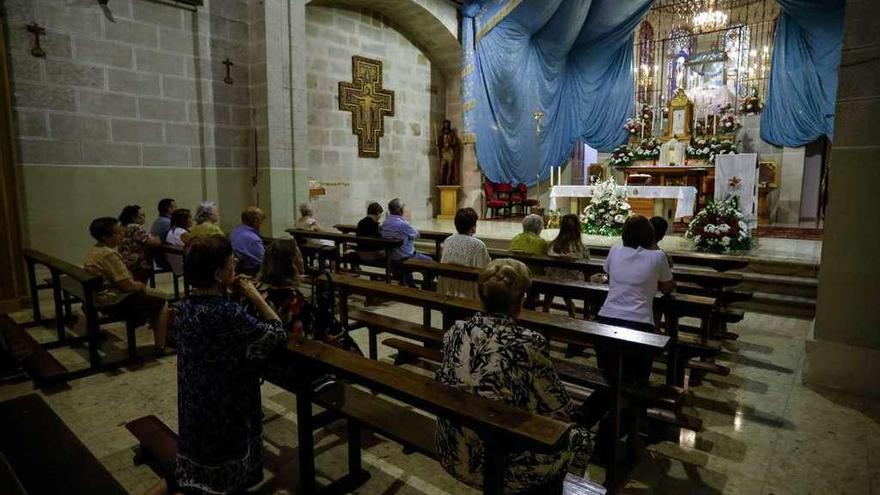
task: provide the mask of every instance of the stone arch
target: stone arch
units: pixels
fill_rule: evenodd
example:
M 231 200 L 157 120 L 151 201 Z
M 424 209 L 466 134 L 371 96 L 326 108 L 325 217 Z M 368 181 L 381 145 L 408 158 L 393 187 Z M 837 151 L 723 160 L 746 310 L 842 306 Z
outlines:
M 440 18 L 440 6 L 425 0 L 309 0 L 305 6 L 316 6 L 342 8 L 351 10 L 371 12 L 382 16 L 382 20 L 403 35 L 416 46 L 421 49 L 438 68 L 447 80 L 455 79 L 461 71 L 461 51 L 458 39 L 457 18 L 454 7 L 445 20 Z M 426 5 L 433 6 L 433 13 Z

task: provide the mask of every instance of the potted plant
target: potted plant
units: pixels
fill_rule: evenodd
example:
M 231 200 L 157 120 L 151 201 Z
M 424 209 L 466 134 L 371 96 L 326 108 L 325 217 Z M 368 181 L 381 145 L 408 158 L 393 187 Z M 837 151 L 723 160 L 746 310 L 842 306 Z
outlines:
M 691 240 L 696 250 L 718 253 L 724 253 L 748 251 L 754 247 L 755 242 L 748 225 L 744 220 L 738 204 L 738 196 L 732 196 L 722 201 L 716 202 L 710 200 L 705 208 L 696 215 L 689 224 L 685 234 L 685 238 Z

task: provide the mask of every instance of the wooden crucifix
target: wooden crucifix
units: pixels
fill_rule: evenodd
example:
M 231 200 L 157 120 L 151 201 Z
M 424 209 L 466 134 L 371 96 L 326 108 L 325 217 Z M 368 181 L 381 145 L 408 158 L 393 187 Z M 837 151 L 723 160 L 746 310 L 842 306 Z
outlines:
M 34 34 L 35 40 L 34 45 L 30 51 L 33 56 L 42 58 L 46 55 L 45 51 L 41 48 L 40 37 L 46 34 L 46 30 L 41 26 L 35 22 L 32 23 L 27 25 L 26 28 L 28 32 Z
M 394 116 L 394 91 L 382 88 L 382 61 L 356 56 L 352 56 L 352 83 L 342 81 L 338 83 L 339 99 L 339 110 L 352 112 L 352 133 L 358 136 L 358 153 L 360 157 L 373 158 L 378 158 L 380 154 L 380 143 L 379 138 L 384 135 L 384 116 Z
M 231 76 L 231 68 L 234 64 L 228 57 L 221 62 L 224 64 L 226 69 L 226 74 L 223 80 L 226 84 L 233 84 L 233 80 Z

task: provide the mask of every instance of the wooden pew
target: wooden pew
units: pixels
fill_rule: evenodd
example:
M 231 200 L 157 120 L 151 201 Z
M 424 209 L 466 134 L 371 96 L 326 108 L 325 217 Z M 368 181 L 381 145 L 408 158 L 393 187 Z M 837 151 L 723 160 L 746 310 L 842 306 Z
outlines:
M 581 347 L 600 345 L 609 352 L 608 387 L 611 392 L 612 438 L 620 438 L 622 402 L 622 386 L 620 382 L 620 374 L 624 355 L 637 355 L 658 356 L 671 349 L 670 337 L 561 316 L 523 309 L 519 317 L 519 323 L 541 333 L 550 340 Z M 399 286 L 373 282 L 344 275 L 337 274 L 333 279 L 340 292 L 340 320 L 347 325 L 349 320 L 348 305 L 348 295 L 377 296 L 441 312 L 443 316 L 443 329 L 452 325 L 453 315 L 470 314 L 483 310 L 480 301 L 455 297 Z M 423 325 L 430 327 L 431 321 L 427 320 Z M 616 459 L 617 443 L 612 459 Z
M 416 229 L 419 231 L 419 240 L 433 241 L 435 245 L 434 259 L 439 260 L 441 255 L 442 247 L 442 243 L 450 236 L 454 234 L 453 233 L 437 231 Z M 338 224 L 333 226 L 334 228 L 345 234 L 351 234 L 356 232 L 357 226 L 353 224 Z
M 385 239 L 368 237 L 358 237 L 340 233 L 330 232 L 315 232 L 299 229 L 287 229 L 286 232 L 299 241 L 303 241 L 311 239 L 324 240 L 329 240 L 335 242 L 335 250 L 337 258 L 341 259 L 341 251 L 342 247 L 348 244 L 367 243 L 382 247 L 385 252 L 385 259 L 382 261 L 385 269 L 386 281 L 390 283 L 392 277 L 393 265 L 391 254 L 393 250 L 401 245 L 402 241 L 397 241 Z
M 94 295 L 103 288 L 103 279 L 99 276 L 89 273 L 83 268 L 47 254 L 31 249 L 25 249 L 24 254 L 28 269 L 32 300 L 37 301 L 39 288 L 36 279 L 36 265 L 42 265 L 49 269 L 51 275 L 50 281 L 56 315 L 65 315 L 61 318 L 55 317 L 57 340 L 41 345 L 47 349 L 88 342 L 89 367 L 82 370 L 70 371 L 64 379 L 73 379 L 135 363 L 139 361 L 135 332 L 136 328 L 135 321 L 124 316 L 112 317 L 101 317 L 99 312 L 111 308 L 98 308 L 94 302 Z M 104 361 L 99 354 L 100 341 L 103 337 L 100 331 L 100 324 L 125 321 L 127 338 L 127 356 L 116 360 Z M 86 325 L 86 336 L 69 335 L 65 322 L 69 320 L 70 308 L 73 302 L 81 303 Z M 31 306 L 35 316 L 33 324 L 38 321 L 48 321 L 41 316 L 38 301 Z
M 34 381 L 37 387 L 50 386 L 63 380 L 70 371 L 56 359 L 20 326 L 7 315 L 0 315 L 0 330 L 5 338 L 17 361 Z
M 340 413 L 347 419 L 349 446 L 348 466 L 350 479 L 363 479 L 360 455 L 360 428 L 365 426 L 430 457 L 436 458 L 434 443 L 435 420 L 354 386 L 359 385 L 437 416 L 447 418 L 476 432 L 485 441 L 487 461 L 485 465 L 483 493 L 500 495 L 503 491 L 504 453 L 511 448 L 525 448 L 535 451 L 555 451 L 566 444 L 571 425 L 443 385 L 428 377 L 395 367 L 389 364 L 370 360 L 336 348 L 312 341 L 290 344 L 283 355 L 296 368 L 301 379 L 299 384 L 279 384 L 297 394 L 297 415 L 301 494 L 316 493 L 315 477 L 312 403 Z M 565 479 L 562 494 L 605 493 L 600 487 L 571 475 Z M 316 395 L 311 390 L 311 379 L 331 372 L 346 381 Z M 607 485 L 616 486 L 615 470 L 610 469 Z
M 0 403 L 0 424 L 5 425 L 0 438 L 0 451 L 26 494 L 81 495 L 85 494 L 124 495 L 128 493 L 92 453 L 38 395 L 30 394 Z
M 666 251 L 667 254 L 671 256 L 675 265 L 686 265 L 700 267 L 707 267 L 720 272 L 743 269 L 749 265 L 749 259 L 741 256 L 727 255 L 689 251 Z M 610 247 L 606 246 L 598 246 L 590 245 L 589 249 L 591 257 L 599 257 L 603 258 L 607 257 Z
M 690 357 L 702 357 L 720 352 L 721 343 L 710 339 L 713 314 L 716 310 L 714 298 L 677 294 L 671 297 L 663 297 L 659 292 L 654 305 L 664 313 L 667 333 L 672 339 L 667 364 L 667 383 L 682 387 L 684 379 L 684 369 Z M 532 309 L 536 306 L 538 294 L 549 294 L 583 301 L 584 319 L 594 319 L 608 292 L 608 285 L 582 281 L 561 281 L 542 276 L 534 276 L 525 307 Z M 422 272 L 427 281 L 438 275 L 468 281 L 476 281 L 482 270 L 463 266 L 416 260 L 409 260 L 404 264 L 404 268 Z M 699 329 L 700 339 L 680 334 L 679 318 L 688 316 L 700 319 L 703 323 Z M 730 369 L 719 365 L 710 367 L 713 372 L 724 375 L 729 374 Z
M 295 369 L 289 375 L 299 377 L 295 383 L 269 375 L 266 379 L 297 394 L 297 428 L 300 470 L 299 493 L 316 494 L 314 432 L 326 424 L 326 411 L 346 419 L 348 447 L 348 475 L 320 491 L 347 491 L 355 488 L 369 477 L 361 463 L 361 430 L 365 427 L 428 457 L 436 459 L 435 439 L 436 419 L 356 387 L 362 385 L 430 413 L 456 420 L 484 436 L 489 450 L 495 449 L 500 452 L 512 445 L 540 450 L 553 450 L 565 445 L 570 425 L 442 385 L 430 378 L 374 361 L 312 341 L 291 344 L 286 350 L 269 357 L 280 366 Z M 129 423 L 125 426 L 141 443 L 135 462 L 147 462 L 161 477 L 172 475 L 178 436 L 155 416 L 145 416 Z M 563 493 L 567 495 L 601 495 L 606 490 L 591 482 L 569 475 L 565 480 Z M 487 464 L 485 493 L 499 493 L 503 464 L 495 462 Z M 330 372 L 345 380 L 317 393 L 312 390 L 312 379 Z M 325 413 L 313 414 L 312 403 L 326 409 Z M 503 460 L 503 456 L 495 454 L 493 460 Z

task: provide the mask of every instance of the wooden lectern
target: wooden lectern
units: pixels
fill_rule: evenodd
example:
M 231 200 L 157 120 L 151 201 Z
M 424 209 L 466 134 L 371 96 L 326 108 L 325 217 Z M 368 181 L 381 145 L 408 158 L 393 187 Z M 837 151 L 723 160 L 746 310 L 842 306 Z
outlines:
M 457 185 L 438 185 L 437 187 L 440 191 L 440 214 L 436 215 L 438 219 L 454 219 L 458 208 L 458 191 L 461 186 Z

